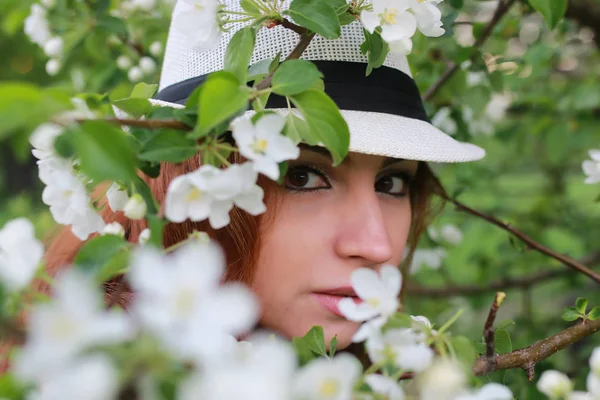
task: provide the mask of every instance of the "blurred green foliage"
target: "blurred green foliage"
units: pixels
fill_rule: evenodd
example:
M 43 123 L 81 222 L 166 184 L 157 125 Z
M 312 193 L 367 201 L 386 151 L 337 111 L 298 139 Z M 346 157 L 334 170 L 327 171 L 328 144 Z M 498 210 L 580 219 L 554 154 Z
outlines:
M 581 164 L 590 148 L 600 148 L 600 38 L 593 38 L 593 32 L 571 19 L 564 20 L 551 32 L 542 17 L 526 4 L 518 3 L 493 31 L 490 38 L 472 63 L 465 62 L 475 50 L 468 43 L 482 32 L 493 11 L 493 3 L 471 0 L 453 0 L 444 5 L 446 36 L 433 40 L 417 36 L 410 60 L 414 76 L 423 93 L 440 77 L 451 61 L 462 67 L 426 105 L 431 115 L 446 107 L 456 128 L 455 138 L 472 142 L 487 150 L 487 157 L 482 162 L 433 166 L 449 192 L 466 204 L 509 223 L 544 245 L 576 259 L 593 258 L 596 270 L 600 265 L 600 221 L 599 185 L 585 185 Z M 163 4 L 153 13 L 132 14 L 125 27 L 98 29 L 81 21 L 56 21 L 69 35 L 71 56 L 67 55 L 61 72 L 55 77 L 48 76 L 44 67 L 48 59 L 37 45 L 31 43 L 23 32 L 23 22 L 29 13 L 31 1 L 3 0 L 0 4 L 0 80 L 23 81 L 66 89 L 73 94 L 81 91 L 104 93 L 115 99 L 129 95 L 133 85 L 126 72 L 117 66 L 116 59 L 123 53 L 134 60 L 146 55 L 152 43 L 165 41 L 169 22 L 169 5 Z M 548 270 L 566 270 L 565 266 L 512 240 L 506 232 L 470 215 L 458 213 L 449 205 L 433 225 L 455 224 L 462 231 L 463 241 L 456 245 L 440 244 L 425 236 L 419 248 L 444 247 L 448 253 L 439 270 L 423 267 L 413 276 L 414 283 L 427 287 L 446 288 L 461 285 L 483 288 L 503 279 L 526 277 Z M 600 305 L 598 286 L 584 276 L 569 272 L 549 280 L 523 287 L 506 289 L 507 299 L 500 309 L 498 321 L 506 321 L 502 346 L 505 350 L 521 348 L 571 325 L 561 319 L 562 309 L 574 304 L 577 297 L 588 297 L 591 306 Z M 41 187 L 26 135 L 13 135 L 0 142 L 0 226 L 11 217 L 27 215 L 33 219 L 42 235 L 54 226 L 40 199 Z M 443 322 L 461 308 L 467 310 L 453 329 L 479 343 L 484 321 L 495 294 L 493 290 L 468 296 L 460 294 L 439 298 L 412 295 L 407 298 L 407 309 L 411 314 L 438 315 Z M 592 348 L 600 344 L 600 337 L 595 335 L 554 355 L 537 366 L 536 372 L 554 368 L 567 372 L 576 379 L 576 387 L 583 388 L 587 369 L 583 368 Z M 497 373 L 493 380 L 509 384 L 518 398 L 542 398 L 520 369 Z M 143 78 L 146 83 L 158 83 L 158 71 Z M 124 30 L 127 41 L 114 40 L 118 30 Z M 67 7 L 71 2 L 59 0 L 59 6 Z M 161 57 L 154 57 L 158 66 Z

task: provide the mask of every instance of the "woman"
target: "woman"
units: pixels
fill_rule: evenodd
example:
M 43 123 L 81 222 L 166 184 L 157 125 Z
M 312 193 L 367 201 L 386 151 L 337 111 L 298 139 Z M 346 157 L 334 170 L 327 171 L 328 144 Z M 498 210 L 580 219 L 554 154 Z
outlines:
M 216 231 L 205 221 L 166 225 L 163 241 L 165 246 L 170 246 L 187 238 L 194 230 L 205 231 L 222 245 L 227 256 L 227 280 L 244 282 L 256 293 L 261 305 L 260 326 L 275 331 L 286 337 L 302 336 L 314 325 L 323 326 L 327 342 L 336 335 L 339 349 L 348 347 L 359 324 L 342 318 L 337 302 L 344 297 L 356 297 L 350 286 L 350 273 L 361 267 L 378 268 L 385 264 L 400 265 L 407 249 L 409 261 L 432 210 L 430 201 L 433 193 L 442 191 L 426 162 L 464 162 L 482 158 L 485 151 L 475 146 L 457 142 L 430 124 L 404 55 L 390 55 L 382 67 L 365 76 L 366 58 L 359 49 L 364 37 L 360 23 L 354 22 L 342 28 L 342 38 L 336 40 L 314 39 L 302 57 L 314 61 L 324 75 L 325 91 L 337 103 L 350 128 L 350 154 L 340 166 L 332 168 L 332 158 L 324 147 L 303 145 L 298 159 L 291 161 L 282 185 L 263 178 L 258 180 L 265 192 L 266 213 L 256 218 L 238 209 L 231 211 L 231 224 Z M 195 51 L 183 30 L 179 29 L 180 16 L 190 12 L 186 2 L 178 2 L 169 37 L 157 103 L 178 107 L 209 73 L 223 68 L 223 55 L 234 30 L 226 33 L 217 48 L 203 52 Z M 271 29 L 262 29 L 258 34 L 252 65 L 290 51 L 298 40 L 296 33 L 278 26 Z M 154 195 L 163 207 L 169 183 L 177 176 L 196 170 L 202 165 L 198 156 L 178 165 L 163 165 L 159 178 L 147 180 Z M 72 260 L 81 243 L 65 230 L 49 249 L 47 260 L 51 274 Z M 104 212 L 106 222 L 118 221 L 124 226 L 128 240 L 135 242 L 146 225 L 144 221 L 129 221 L 120 213 L 114 213 L 107 207 Z M 119 295 L 121 303 L 126 305 L 130 294 L 114 293 L 119 281 L 106 284 L 107 296 Z M 285 100 L 272 95 L 267 108 L 286 109 Z M 227 10 L 242 11 L 237 1 L 226 1 Z M 230 162 L 243 162 L 239 155 L 233 155 Z

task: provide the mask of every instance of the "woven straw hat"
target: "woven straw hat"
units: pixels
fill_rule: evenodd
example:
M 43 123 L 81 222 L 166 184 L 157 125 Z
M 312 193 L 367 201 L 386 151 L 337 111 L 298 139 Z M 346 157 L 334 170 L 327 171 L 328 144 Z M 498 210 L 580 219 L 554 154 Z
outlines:
M 466 162 L 482 159 L 486 152 L 480 147 L 456 140 L 432 125 L 425 111 L 421 97 L 411 74 L 407 59 L 404 55 L 389 54 L 382 68 L 375 69 L 367 78 L 365 74 L 367 59 L 359 50 L 364 38 L 362 25 L 357 21 L 343 27 L 340 39 L 330 40 L 316 36 L 303 54 L 302 58 L 313 61 L 324 75 L 325 91 L 337 104 L 350 129 L 350 142 L 349 151 L 403 159 L 437 162 Z M 223 69 L 224 55 L 230 39 L 243 24 L 236 24 L 233 29 L 223 34 L 219 46 L 212 50 L 200 52 L 193 49 L 186 35 L 179 31 L 175 23 L 177 14 L 189 11 L 190 5 L 183 1 L 178 1 L 175 7 L 166 49 L 160 84 L 160 90 L 153 103 L 165 106 L 182 107 L 190 93 L 212 72 Z M 255 65 L 264 60 L 273 60 L 281 50 L 282 60 L 290 53 L 298 41 L 298 34 L 281 26 L 268 29 L 264 28 L 259 31 L 251 63 Z M 282 113 L 289 112 L 279 100 L 268 102 L 267 107 Z M 227 10 L 242 11 L 238 0 L 225 0 Z

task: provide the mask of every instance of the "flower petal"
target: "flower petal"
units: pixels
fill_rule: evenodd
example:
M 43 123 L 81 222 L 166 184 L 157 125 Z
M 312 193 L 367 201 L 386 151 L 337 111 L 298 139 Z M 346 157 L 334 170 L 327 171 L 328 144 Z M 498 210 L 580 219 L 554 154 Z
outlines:
M 364 27 L 369 33 L 373 34 L 376 28 L 380 25 L 380 21 L 378 17 L 375 12 L 367 11 L 362 11 L 360 15 L 360 19 Z

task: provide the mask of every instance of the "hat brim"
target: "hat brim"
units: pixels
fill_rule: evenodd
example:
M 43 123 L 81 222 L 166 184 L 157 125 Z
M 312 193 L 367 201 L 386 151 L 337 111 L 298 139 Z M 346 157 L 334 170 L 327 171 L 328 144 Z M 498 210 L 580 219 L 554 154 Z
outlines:
M 484 149 L 473 144 L 458 141 L 426 121 L 397 115 L 374 112 L 347 110 L 341 110 L 341 114 L 345 119 L 349 127 L 350 135 L 349 151 L 358 153 L 383 156 L 401 159 L 445 163 L 457 163 L 474 161 L 482 159 L 486 154 Z M 151 99 L 152 103 L 156 105 L 183 108 L 180 104 Z M 285 115 L 289 109 L 270 109 Z

